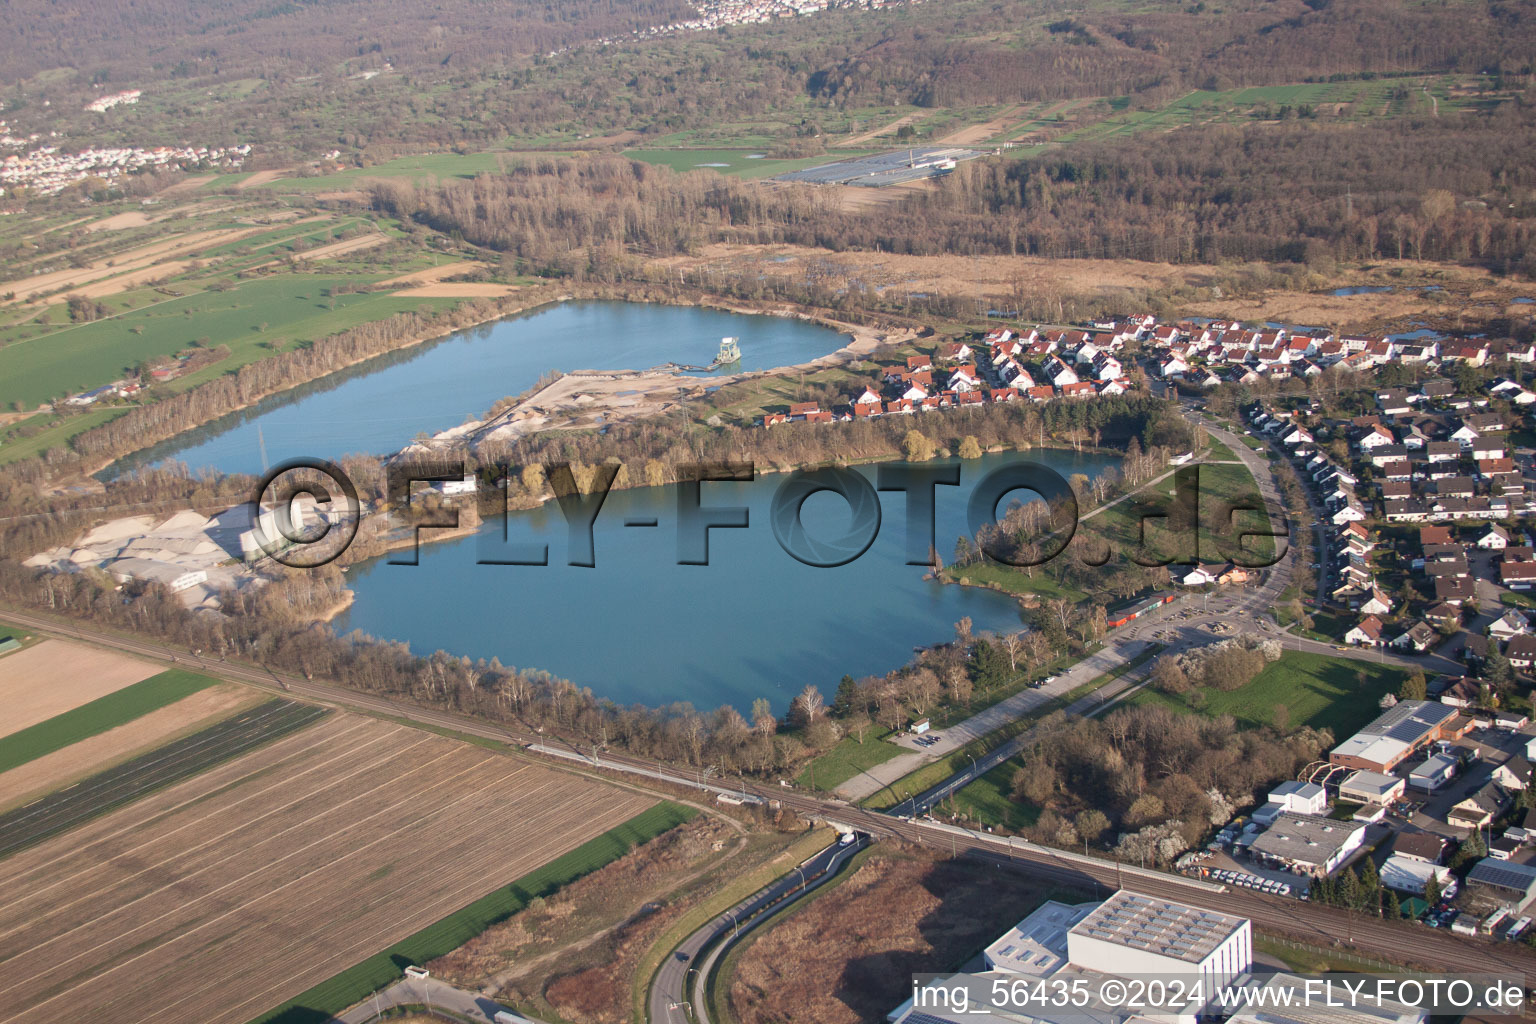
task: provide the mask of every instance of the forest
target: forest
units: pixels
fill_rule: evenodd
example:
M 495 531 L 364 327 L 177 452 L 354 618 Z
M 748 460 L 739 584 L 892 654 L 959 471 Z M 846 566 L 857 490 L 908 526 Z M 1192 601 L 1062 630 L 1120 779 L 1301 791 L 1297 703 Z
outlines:
M 1223 126 L 1151 137 L 1141 145 L 1082 144 L 1033 160 L 990 158 L 963 164 L 934 190 L 870 210 L 844 210 L 833 193 L 807 186 L 768 190 L 703 170 L 683 174 L 617 157 L 533 161 L 502 174 L 440 184 L 379 183 L 374 190 L 378 210 L 508 254 L 544 274 L 612 279 L 637 271 L 640 257 L 687 253 L 708 242 L 787 243 L 845 250 L 1141 259 L 1174 262 L 1272 261 L 1328 268 L 1333 262 L 1388 258 L 1455 262 L 1526 275 L 1536 270 L 1536 170 L 1525 156 L 1536 142 L 1536 108 L 1521 103 L 1455 121 L 1428 118 L 1375 125 L 1327 125 L 1303 120 L 1263 129 Z
M 130 6 L 94 0 L 12 0 L 0 49 L 0 114 L 32 130 L 68 127 L 101 141 L 253 143 L 261 166 L 279 166 L 340 147 L 365 165 L 400 154 L 559 137 L 558 149 L 623 131 L 652 136 L 774 114 L 802 141 L 816 140 L 818 113 L 907 104 L 933 108 L 1109 96 L 1143 108 L 1165 103 L 1190 91 L 1345 78 L 1456 72 L 1516 83 L 1529 75 L 1536 22 L 1525 5 L 1495 0 L 1445 0 L 1430 5 L 1397 0 L 1231 0 L 1224 4 L 1134 6 L 1115 0 L 1085 8 L 1053 0 L 1023 4 L 990 0 L 945 0 L 878 12 L 838 11 L 762 24 L 633 41 L 629 33 L 692 15 L 684 0 L 477 3 L 453 0 L 425 7 L 392 0 L 330 0 L 323 2 L 144 0 Z M 79 112 L 87 98 L 128 86 L 148 90 L 146 101 L 103 118 Z

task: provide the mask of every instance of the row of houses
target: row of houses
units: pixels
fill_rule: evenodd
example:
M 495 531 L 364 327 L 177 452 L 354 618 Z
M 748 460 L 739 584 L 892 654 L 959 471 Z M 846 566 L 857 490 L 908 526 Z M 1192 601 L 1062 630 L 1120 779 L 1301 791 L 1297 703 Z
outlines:
M 1370 337 L 1337 337 L 1324 330 L 1296 330 L 1284 328 L 1246 329 L 1236 324 L 1183 322 L 1144 329 L 1137 337 L 1157 352 L 1156 366 L 1159 376 L 1198 387 L 1211 387 L 1224 382 L 1242 383 L 1315 376 L 1334 366 L 1360 371 L 1390 362 L 1442 366 L 1463 362 L 1477 367 L 1497 359 L 1536 363 L 1536 344 L 1510 340 Z
M 964 341 L 943 343 L 930 355 L 909 356 L 904 365 L 887 368 L 879 385 L 869 384 L 847 406 L 824 411 L 818 403 L 797 403 L 784 412 L 764 415 L 764 427 L 792 421 L 829 422 L 932 411 L 997 402 L 1086 399 L 1123 394 L 1133 387 L 1114 352 L 1125 344 L 1125 336 L 1076 331 L 1028 331 L 1018 335 L 1010 329 L 996 329 L 973 344 Z

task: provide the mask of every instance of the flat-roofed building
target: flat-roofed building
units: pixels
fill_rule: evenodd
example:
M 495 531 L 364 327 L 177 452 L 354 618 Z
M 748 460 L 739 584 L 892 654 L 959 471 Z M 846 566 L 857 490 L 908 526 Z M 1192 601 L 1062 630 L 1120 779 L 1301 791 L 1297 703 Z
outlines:
M 1377 772 L 1361 770 L 1351 775 L 1340 784 L 1339 791 L 1340 799 L 1369 804 L 1390 805 L 1402 796 L 1406 787 L 1405 779 Z
M 1429 792 L 1434 792 L 1453 778 L 1459 766 L 1457 759 L 1444 754 L 1437 753 L 1432 755 L 1410 772 L 1408 781 L 1414 787 Z
M 1345 821 L 1312 815 L 1301 815 L 1287 812 L 1279 816 L 1271 827 L 1256 838 L 1250 847 L 1250 853 L 1260 860 L 1300 874 L 1323 877 L 1332 873 L 1363 845 L 1366 833 L 1366 824 L 1358 821 Z
M 986 948 L 982 957 L 987 969 L 1044 977 L 1066 966 L 1068 959 L 1068 930 L 1089 915 L 1098 905 L 1092 903 L 1071 905 L 1049 900 Z
M 1331 763 L 1387 774 L 1407 758 L 1433 741 L 1448 737 L 1457 715 L 1456 709 L 1434 702 L 1415 700 L 1403 700 L 1387 710 L 1364 728 L 1334 748 L 1330 755 Z
M 1304 814 L 1321 814 L 1327 809 L 1326 792 L 1323 787 L 1314 783 L 1286 780 L 1269 792 L 1266 804 L 1253 813 L 1252 819 L 1261 824 L 1269 824 L 1282 813 L 1289 811 Z
M 1199 974 L 1208 986 L 1227 984 L 1252 966 L 1252 932 L 1249 920 L 1140 894 L 1121 889 L 1068 930 L 1068 958 L 1074 966 L 1109 974 Z
M 1457 882 L 1448 867 L 1398 854 L 1394 854 L 1385 860 L 1379 870 L 1380 883 L 1388 888 L 1415 896 L 1424 896 L 1430 877 L 1436 878 L 1443 898 L 1449 899 L 1457 893 Z
M 1206 1000 L 1214 997 L 1213 985 L 1237 982 L 1252 966 L 1252 924 L 1245 919 L 1121 890 L 1103 902 L 1072 905 L 1048 901 L 986 948 L 983 959 L 988 970 L 973 1002 L 958 1006 L 944 980 L 914 990 L 914 996 L 886 1017 L 893 1024 L 1123 1024 L 1194 1024 L 1202 1005 L 1139 1012 L 1090 1000 L 1087 1005 L 1031 1006 L 1027 1013 L 988 1005 L 989 979 L 1033 978 L 1068 984 L 1080 978 L 1091 993 L 1107 975 L 1157 974 L 1187 977 L 1197 973 L 1205 979 Z

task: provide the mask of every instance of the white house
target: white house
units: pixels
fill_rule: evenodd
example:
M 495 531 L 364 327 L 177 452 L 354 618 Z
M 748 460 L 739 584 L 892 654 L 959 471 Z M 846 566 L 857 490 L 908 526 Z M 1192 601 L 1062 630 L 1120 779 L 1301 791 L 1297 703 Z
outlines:
M 1490 526 L 1484 534 L 1475 541 L 1477 547 L 1483 550 L 1502 550 L 1508 546 L 1509 540 L 1507 531 L 1501 526 L 1495 524 Z
M 1517 635 L 1529 632 L 1529 623 L 1521 613 L 1514 609 L 1510 609 L 1488 626 L 1487 631 L 1489 636 L 1503 642 Z
M 1313 815 L 1323 814 L 1327 808 L 1326 793 L 1322 786 L 1288 779 L 1269 792 L 1267 803 L 1252 814 L 1253 820 L 1263 825 L 1268 825 L 1285 812 Z
M 1377 588 L 1372 587 L 1365 601 L 1359 606 L 1359 610 L 1363 613 L 1371 615 L 1381 615 L 1389 613 L 1393 606 L 1393 602 Z
M 1330 515 L 1330 522 L 1334 525 L 1342 525 L 1346 523 L 1362 521 L 1366 518 L 1365 514 L 1358 504 L 1351 503 L 1342 506 Z
M 1375 615 L 1368 615 L 1359 623 L 1348 631 L 1344 636 L 1345 643 L 1355 646 L 1380 646 L 1383 624 Z

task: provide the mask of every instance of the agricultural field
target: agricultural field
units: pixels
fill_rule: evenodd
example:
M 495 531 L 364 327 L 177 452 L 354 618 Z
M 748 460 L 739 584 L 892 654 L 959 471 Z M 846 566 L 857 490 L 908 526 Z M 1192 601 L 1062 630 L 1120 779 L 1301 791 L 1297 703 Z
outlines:
M 215 684 L 213 678 L 179 670 L 169 670 L 122 688 L 21 729 L 6 733 L 4 750 L 0 750 L 0 773 L 115 728 L 141 716 L 177 702 Z M 57 679 L 66 677 L 56 677 L 49 681 L 47 688 L 58 686 Z
M 1275 723 L 1277 706 L 1284 706 L 1288 728 L 1310 727 L 1331 729 L 1336 738 L 1351 735 L 1380 713 L 1379 700 L 1387 693 L 1397 693 L 1408 673 L 1398 666 L 1289 650 L 1247 684 L 1233 691 L 1201 690 L 1206 700 L 1198 712 L 1209 716 L 1232 715 L 1240 727 L 1256 727 Z M 1160 704 L 1179 711 L 1191 710 L 1184 702 L 1146 687 L 1130 699 L 1133 704 Z
M 0 862 L 0 885 L 12 895 L 0 911 L 0 998 L 17 1024 L 72 1018 L 241 1023 L 417 932 L 638 815 L 655 802 L 646 797 L 537 767 L 499 753 L 392 724 L 337 713 L 319 723 Z
M 0 858 L 38 843 L 154 791 L 192 777 L 213 766 L 232 759 L 277 738 L 314 723 L 327 714 L 323 708 L 275 698 L 154 747 L 154 740 L 146 736 L 151 749 L 0 815 Z M 87 766 L 72 760 L 78 746 L 95 753 L 119 730 L 113 730 L 43 757 L 4 774 L 8 785 L 21 786 L 52 782 L 55 786 L 69 780 L 39 771 L 50 766 L 70 775 Z M 162 711 L 126 725 L 133 734 Z M 187 702 L 222 692 L 223 687 L 196 693 Z M 181 702 L 164 711 L 174 711 Z
M 0 702 L 6 709 L 5 719 L 0 722 L 0 736 L 9 736 L 156 675 L 161 671 L 160 666 L 118 653 L 57 639 L 46 639 L 4 656 L 3 670 L 0 674 Z
M 402 312 L 447 309 L 488 286 L 394 288 L 378 285 L 434 266 L 446 253 L 424 251 L 394 222 L 322 207 L 301 194 L 273 197 L 256 188 L 240 195 L 167 203 L 151 214 L 110 205 L 99 218 L 43 219 L 0 226 L 0 246 L 16 250 L 0 294 L 0 463 L 37 455 L 121 414 L 124 404 L 145 399 L 108 396 L 86 407 L 58 403 L 62 398 L 131 376 L 145 367 L 189 356 L 172 380 L 154 382 L 146 393 L 150 398 L 182 392 L 246 364 L 344 330 Z
M 257 692 L 235 683 L 225 683 L 198 690 L 155 710 L 144 710 L 128 721 L 40 755 L 0 773 L 0 809 L 20 804 L 133 758 L 140 753 L 151 751 L 260 702 Z

